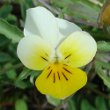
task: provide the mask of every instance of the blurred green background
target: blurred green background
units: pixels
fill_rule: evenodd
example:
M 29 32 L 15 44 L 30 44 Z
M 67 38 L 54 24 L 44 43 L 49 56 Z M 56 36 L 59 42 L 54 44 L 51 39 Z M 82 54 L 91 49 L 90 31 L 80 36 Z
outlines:
M 110 110 L 110 28 L 109 24 L 110 20 L 110 10 L 106 11 L 106 7 L 109 7 L 110 1 L 104 0 L 0 0 L 0 110 L 57 110 Z M 97 53 L 93 61 L 83 68 L 88 74 L 88 82 L 84 88 L 80 90 L 75 94 L 71 97 L 64 100 L 56 100 L 51 97 L 40 94 L 34 85 L 34 81 L 40 72 L 38 71 L 32 71 L 23 66 L 23 65 L 19 60 L 17 56 L 16 51 L 17 45 L 19 41 L 23 36 L 23 29 L 25 21 L 26 9 L 38 6 L 40 5 L 45 7 L 51 11 L 55 16 L 66 19 L 77 24 L 84 30 L 90 33 L 94 38 L 97 41 L 98 49 Z M 107 15 L 108 19 L 104 19 Z

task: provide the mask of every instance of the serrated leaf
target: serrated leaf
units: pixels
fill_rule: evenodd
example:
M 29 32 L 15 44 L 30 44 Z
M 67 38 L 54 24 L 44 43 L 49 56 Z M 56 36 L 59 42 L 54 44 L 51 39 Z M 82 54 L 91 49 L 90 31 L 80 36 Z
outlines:
M 97 46 L 99 51 L 103 51 L 107 52 L 110 51 L 110 42 L 100 41 L 97 43 Z
M 5 36 L 9 39 L 11 39 L 13 43 L 16 43 L 20 41 L 20 40 L 23 36 L 23 34 L 20 30 L 20 29 L 15 26 L 10 24 L 4 20 L 2 19 L 0 19 L 0 34 L 6 35 Z
M 98 96 L 97 96 L 95 100 L 95 103 L 97 110 L 107 110 L 106 102 L 105 101 L 102 97 Z
M 55 106 L 58 106 L 61 102 L 61 100 L 54 98 L 48 95 L 46 95 L 47 101 L 51 104 Z
M 18 99 L 15 104 L 15 110 L 28 110 L 28 107 L 26 102 L 22 99 Z

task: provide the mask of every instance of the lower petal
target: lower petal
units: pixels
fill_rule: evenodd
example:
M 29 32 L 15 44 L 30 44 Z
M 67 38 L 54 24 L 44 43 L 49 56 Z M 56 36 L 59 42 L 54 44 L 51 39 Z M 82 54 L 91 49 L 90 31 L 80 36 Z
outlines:
M 38 89 L 42 94 L 46 94 L 51 96 L 55 98 L 62 99 L 67 97 L 71 95 L 81 88 L 85 85 L 87 81 L 87 77 L 85 72 L 81 70 L 76 68 L 77 69 L 74 69 L 68 66 L 69 65 L 61 64 L 52 64 L 50 65 L 46 68 L 45 69 L 41 74 L 36 80 L 35 84 Z

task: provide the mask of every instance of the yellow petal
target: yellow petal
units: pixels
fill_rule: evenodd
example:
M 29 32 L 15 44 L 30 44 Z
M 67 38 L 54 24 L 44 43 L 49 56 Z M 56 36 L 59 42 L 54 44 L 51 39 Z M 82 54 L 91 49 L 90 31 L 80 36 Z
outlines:
M 52 64 L 47 67 L 36 80 L 35 84 L 38 89 L 42 94 L 46 94 L 52 96 L 52 97 L 62 99 L 67 97 L 71 95 L 81 88 L 85 85 L 87 81 L 87 77 L 85 72 L 79 69 L 74 69 L 68 66 L 69 65 L 54 63 L 56 64 Z
M 61 59 L 64 60 L 65 63 L 73 67 L 80 67 L 85 65 L 91 61 L 95 55 L 97 50 L 97 46 L 95 41 L 91 36 L 91 35 L 86 32 L 82 31 L 78 31 L 73 33 L 68 37 L 59 45 L 58 49 L 58 53 Z
M 49 45 L 45 42 L 39 37 L 25 37 L 22 39 L 21 40 L 18 45 L 17 52 L 19 58 L 24 65 L 29 68 L 35 70 L 42 70 L 49 62 L 50 57 L 52 53 L 52 49 L 50 45 Z

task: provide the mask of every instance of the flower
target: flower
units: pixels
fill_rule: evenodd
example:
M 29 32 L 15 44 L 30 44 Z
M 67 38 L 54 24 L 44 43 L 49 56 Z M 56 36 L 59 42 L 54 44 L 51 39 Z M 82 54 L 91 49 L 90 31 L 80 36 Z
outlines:
M 76 25 L 75 24 L 59 18 L 56 18 L 53 14 L 43 7 L 38 6 L 40 7 L 32 8 L 27 10 L 26 21 L 24 29 L 24 38 L 22 38 L 18 45 L 17 52 L 19 58 L 24 65 L 28 68 L 34 70 L 43 70 L 43 71 L 38 77 L 35 82 L 35 84 L 38 89 L 42 94 L 46 94 L 52 96 L 52 97 L 62 99 L 71 95 L 81 88 L 86 84 L 87 80 L 87 76 L 85 72 L 78 68 L 85 65 L 91 61 L 95 55 L 97 48 L 96 42 L 95 41 L 91 36 L 89 33 L 83 31 Z

